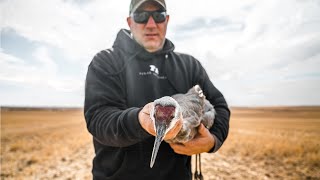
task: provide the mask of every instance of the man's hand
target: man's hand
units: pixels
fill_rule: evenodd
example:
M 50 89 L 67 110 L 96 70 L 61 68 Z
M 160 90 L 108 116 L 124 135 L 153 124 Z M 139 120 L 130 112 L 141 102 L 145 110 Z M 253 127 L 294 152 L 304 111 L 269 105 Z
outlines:
M 167 140 L 172 139 L 177 136 L 177 135 L 181 129 L 183 124 L 182 122 L 183 122 L 182 114 L 181 112 L 180 117 L 172 129 L 170 129 L 166 135 L 165 134 L 164 140 Z
M 154 136 L 156 135 L 156 133 L 154 127 L 154 123 L 150 117 L 150 112 L 152 108 L 154 108 L 153 102 L 146 104 L 143 108 L 138 114 L 139 122 L 143 129 L 144 129 L 150 134 Z M 182 113 L 178 121 L 172 129 L 166 134 L 164 139 L 171 139 L 175 137 L 178 133 L 182 127 Z
M 151 119 L 150 118 L 150 112 L 154 105 L 153 106 L 153 102 L 146 104 L 143 108 L 139 113 L 138 115 L 140 126 L 141 124 L 142 128 L 150 134 L 154 136 L 155 136 L 155 131 L 153 123 Z
M 215 140 L 213 136 L 209 131 L 207 128 L 205 128 L 203 124 L 200 124 L 198 131 L 198 134 L 191 140 L 187 142 L 182 144 L 180 143 L 170 143 L 171 148 L 176 152 L 176 153 L 190 156 L 194 154 L 199 154 L 204 152 L 208 152 L 211 148 L 213 148 L 215 144 Z

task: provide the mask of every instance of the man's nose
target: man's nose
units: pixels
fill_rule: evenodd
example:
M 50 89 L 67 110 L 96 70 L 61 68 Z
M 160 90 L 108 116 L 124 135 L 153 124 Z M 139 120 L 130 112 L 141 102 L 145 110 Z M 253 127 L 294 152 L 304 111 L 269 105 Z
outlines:
M 156 27 L 156 22 L 154 20 L 152 16 L 150 16 L 147 22 L 146 27 L 151 28 Z

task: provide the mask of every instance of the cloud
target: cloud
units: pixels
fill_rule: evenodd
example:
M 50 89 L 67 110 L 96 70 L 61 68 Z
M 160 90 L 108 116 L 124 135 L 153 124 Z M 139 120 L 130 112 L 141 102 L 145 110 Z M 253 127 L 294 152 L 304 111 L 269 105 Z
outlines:
M 57 93 L 55 89 L 45 86 L 22 86 L 13 82 L 1 82 L 0 88 L 1 88 L 0 98 L 0 102 L 1 106 L 29 106 L 50 107 L 54 106 L 59 107 L 82 107 L 84 99 L 82 93 L 68 92 L 61 92 Z
M 57 65 L 50 56 L 48 52 L 48 49 L 44 47 L 40 47 L 35 50 L 32 55 L 33 55 L 35 60 L 37 60 L 40 64 L 40 69 L 45 69 L 46 72 L 50 74 L 56 74 L 57 72 Z
M 229 31 L 226 29 L 219 31 L 214 30 L 219 26 L 222 27 L 227 23 L 217 23 L 210 28 L 205 25 L 203 20 L 199 21 L 198 28 L 192 24 L 190 31 L 202 29 L 201 33 L 196 33 L 190 37 L 177 39 L 182 42 L 177 45 L 184 48 L 179 50 L 189 53 L 190 51 L 200 60 L 206 69 L 212 80 L 225 95 L 232 105 L 284 105 L 289 104 L 294 105 L 319 104 L 320 96 L 313 93 L 320 89 L 319 81 L 320 79 L 319 69 L 320 65 L 320 21 L 319 6 L 315 5 L 315 1 L 258 1 L 246 6 L 250 8 L 242 8 L 241 18 L 236 20 L 245 28 L 240 28 L 236 31 Z M 230 17 L 227 13 L 222 15 L 228 20 L 223 22 L 232 22 Z M 185 29 L 182 32 L 189 30 Z
M 0 52 L 0 64 L 1 70 L 0 77 L 0 81 L 5 82 L 9 82 L 14 83 L 21 86 L 39 87 L 44 86 L 52 88 L 58 91 L 65 92 L 72 92 L 81 91 L 83 88 L 83 81 L 76 79 L 71 78 L 67 76 L 66 77 L 58 75 L 58 66 L 50 56 L 48 50 L 44 47 L 40 47 L 33 52 L 34 58 L 40 63 L 36 64 L 27 63 L 29 62 L 23 60 L 11 55 Z
M 312 0 L 229 0 L 225 1 L 211 0 L 200 0 L 195 3 L 186 2 L 182 9 L 180 1 L 167 1 L 168 11 L 170 18 L 167 37 L 176 45 L 176 51 L 190 54 L 200 60 L 214 83 L 222 92 L 232 105 L 275 105 L 320 104 L 319 96 L 313 92 L 320 90 L 319 80 L 320 54 L 320 2 Z M 63 98 L 63 93 L 72 93 L 77 94 L 74 98 L 83 98 L 83 87 L 86 68 L 96 52 L 111 47 L 117 32 L 122 28 L 127 28 L 126 21 L 130 0 L 115 1 L 95 0 L 54 0 L 50 1 L 32 0 L 25 1 L 13 0 L 0 1 L 1 13 L 1 25 L 2 39 L 6 38 L 5 30 L 11 30 L 24 39 L 8 39 L 18 41 L 4 46 L 0 54 L 0 82 L 12 85 L 30 87 L 36 92 L 37 87 L 43 90 L 51 88 L 51 93 L 57 93 L 57 97 Z M 42 100 L 45 102 L 45 93 Z
M 128 8 L 123 8 L 123 11 L 118 11 L 116 7 L 123 4 L 112 1 L 89 1 L 82 5 L 77 3 L 77 1 L 62 1 L 64 0 L 50 1 L 33 0 L 27 1 L 12 0 L 2 2 L 1 5 L 4 11 L 4 20 L 2 24 L 2 27 L 12 28 L 24 37 L 32 41 L 36 41 L 54 46 L 64 51 L 69 58 L 67 59 L 78 61 L 80 60 L 85 61 L 92 58 L 93 56 L 98 50 L 105 49 L 109 46 L 114 39 L 111 35 L 115 35 L 121 25 L 125 25 L 125 21 L 126 14 L 123 12 Z M 117 16 L 123 19 L 123 21 L 119 21 L 115 16 Z
M 175 34 L 173 38 L 177 40 L 183 40 L 186 38 L 197 36 L 199 34 L 207 33 L 211 36 L 215 36 L 215 34 L 233 32 L 242 31 L 245 27 L 243 23 L 239 22 L 233 22 L 230 20 L 226 18 L 218 18 L 202 17 L 200 18 L 196 18 L 191 20 L 185 24 L 180 25 L 175 27 L 174 31 L 178 32 L 180 33 Z

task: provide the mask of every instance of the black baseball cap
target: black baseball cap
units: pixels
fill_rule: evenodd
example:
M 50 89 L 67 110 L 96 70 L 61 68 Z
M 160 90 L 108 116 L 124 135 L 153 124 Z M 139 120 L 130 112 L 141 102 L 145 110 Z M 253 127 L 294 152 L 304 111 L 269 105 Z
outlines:
M 144 3 L 149 1 L 150 2 L 154 2 L 158 3 L 166 12 L 166 5 L 165 0 L 131 0 L 129 12 L 130 14 L 134 12 Z

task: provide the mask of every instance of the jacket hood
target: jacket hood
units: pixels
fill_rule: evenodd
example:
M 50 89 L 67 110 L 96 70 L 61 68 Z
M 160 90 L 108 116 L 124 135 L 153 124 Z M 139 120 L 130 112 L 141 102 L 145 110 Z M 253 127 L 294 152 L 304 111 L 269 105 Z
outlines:
M 131 35 L 131 31 L 125 29 L 121 29 L 118 33 L 116 39 L 114 43 L 113 48 L 119 48 L 123 51 L 130 54 L 134 54 L 138 52 L 138 56 L 151 56 L 161 54 L 167 54 L 173 51 L 175 47 L 173 43 L 170 40 L 166 39 L 165 38 L 164 48 L 156 52 L 151 53 L 147 51 L 133 39 Z

